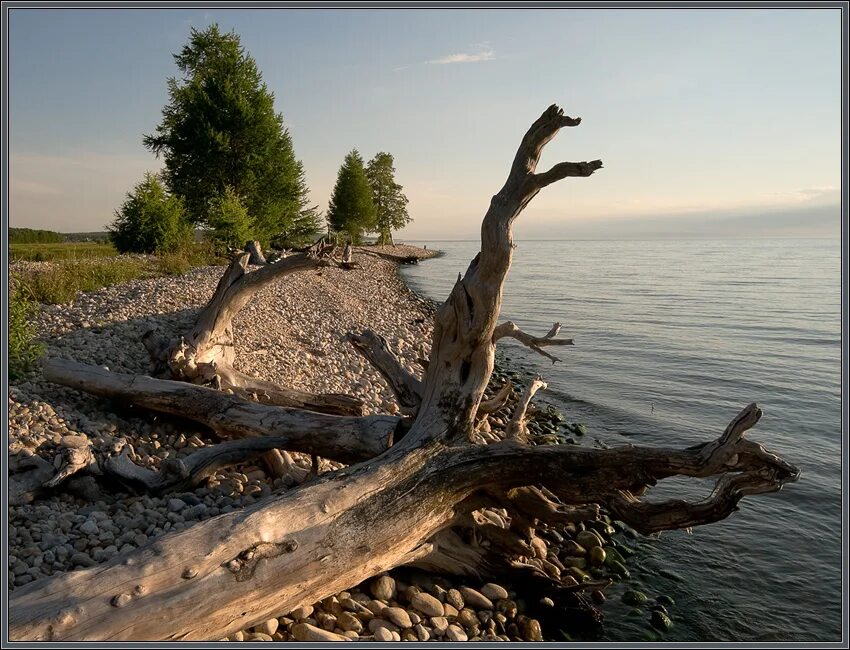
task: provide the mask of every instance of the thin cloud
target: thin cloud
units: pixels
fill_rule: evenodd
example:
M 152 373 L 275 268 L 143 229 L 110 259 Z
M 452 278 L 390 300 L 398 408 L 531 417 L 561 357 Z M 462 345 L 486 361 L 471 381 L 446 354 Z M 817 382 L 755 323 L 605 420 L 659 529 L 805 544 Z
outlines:
M 469 51 L 465 52 L 451 54 L 435 59 L 429 60 L 419 63 L 399 65 L 393 68 L 393 72 L 397 72 L 405 70 L 415 66 L 436 64 L 441 65 L 461 63 L 474 63 L 494 60 L 498 57 L 488 41 L 477 43 L 469 44 Z
M 475 52 L 455 53 L 437 59 L 426 61 L 426 64 L 439 64 L 470 63 L 489 61 L 496 59 L 495 51 L 490 46 L 486 46 Z

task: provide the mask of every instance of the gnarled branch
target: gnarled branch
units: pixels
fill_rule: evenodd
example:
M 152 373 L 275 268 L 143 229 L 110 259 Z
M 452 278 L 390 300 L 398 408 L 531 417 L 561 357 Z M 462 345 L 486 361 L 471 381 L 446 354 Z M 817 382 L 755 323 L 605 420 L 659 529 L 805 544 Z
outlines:
M 536 352 L 552 360 L 553 364 L 561 360 L 541 349 L 542 347 L 547 346 L 574 345 L 573 339 L 559 339 L 555 338 L 561 327 L 560 323 L 555 323 L 548 333 L 542 337 L 534 337 L 524 332 L 512 322 L 508 321 L 497 326 L 494 331 L 493 338 L 494 343 L 500 339 L 506 337 L 514 338 Z

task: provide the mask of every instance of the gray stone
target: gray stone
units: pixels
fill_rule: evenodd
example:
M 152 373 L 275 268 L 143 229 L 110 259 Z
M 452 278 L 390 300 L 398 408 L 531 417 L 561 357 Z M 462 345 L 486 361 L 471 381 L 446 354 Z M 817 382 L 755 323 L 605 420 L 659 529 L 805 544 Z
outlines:
M 167 505 L 169 511 L 175 513 L 179 512 L 185 508 L 187 504 L 181 499 L 173 498 L 169 498 Z
M 96 522 L 92 519 L 87 519 L 80 527 L 81 532 L 87 535 L 98 535 L 100 532 L 99 528 Z

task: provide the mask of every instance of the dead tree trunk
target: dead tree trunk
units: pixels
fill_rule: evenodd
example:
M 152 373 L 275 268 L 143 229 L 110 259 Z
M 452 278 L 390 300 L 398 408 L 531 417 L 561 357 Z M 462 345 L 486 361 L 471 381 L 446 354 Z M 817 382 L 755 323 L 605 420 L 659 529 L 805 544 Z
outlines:
M 509 438 L 488 445 L 474 444 L 476 419 L 493 368 L 496 339 L 516 333 L 508 326 L 497 326 L 504 282 L 512 259 L 512 221 L 543 187 L 568 176 L 589 177 L 602 162 L 560 163 L 544 173 L 535 173 L 542 149 L 562 127 L 580 124 L 553 105 L 532 125 L 522 141 L 504 187 L 492 200 L 482 225 L 480 251 L 436 315 L 431 355 L 423 383 L 417 386 L 403 377 L 391 382 L 417 412 L 409 431 L 383 452 L 238 512 L 226 514 L 158 539 L 135 552 L 95 567 L 55 576 L 16 589 L 10 598 L 9 625 L 13 640 L 213 640 L 350 587 L 383 570 L 407 564 L 485 577 L 506 564 L 525 576 L 556 581 L 523 555 L 522 521 L 563 522 L 594 517 L 600 506 L 642 533 L 694 526 L 727 518 L 743 496 L 775 491 L 799 476 L 797 469 L 742 436 L 762 415 L 754 403 L 744 408 L 717 440 L 685 449 L 624 447 L 603 450 L 568 446 L 534 446 L 523 443 L 523 419 L 534 385 L 520 403 Z M 636 497 L 661 479 L 674 476 L 719 477 L 712 495 L 700 502 L 645 503 Z M 227 357 L 229 336 L 213 324 L 186 345 L 189 372 L 203 372 L 202 366 Z M 182 405 L 191 412 L 194 396 L 171 394 L 167 401 L 150 398 L 165 382 L 147 378 L 140 406 L 169 413 Z M 115 380 L 91 371 L 83 382 L 53 365 L 51 379 L 101 395 Z M 238 429 L 248 407 L 241 405 L 237 411 L 210 409 L 222 427 Z M 316 433 L 308 442 L 315 454 L 329 455 L 332 440 Z M 555 331 L 540 339 L 515 337 L 535 349 L 554 344 Z M 515 521 L 511 526 L 500 516 L 477 517 L 491 507 L 504 508 Z M 471 526 L 487 544 L 468 544 L 458 532 Z M 392 372 L 381 351 L 366 357 Z M 485 408 L 499 408 L 500 395 L 487 402 Z M 283 425 L 273 435 L 291 435 Z M 306 269 L 316 262 L 298 258 Z M 250 420 L 261 429 L 265 418 Z M 133 403 L 132 390 L 121 394 Z

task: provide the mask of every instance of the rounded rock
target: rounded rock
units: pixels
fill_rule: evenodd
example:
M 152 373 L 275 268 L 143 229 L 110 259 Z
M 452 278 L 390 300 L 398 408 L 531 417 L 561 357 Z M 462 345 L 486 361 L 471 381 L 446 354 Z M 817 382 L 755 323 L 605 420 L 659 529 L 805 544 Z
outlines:
M 384 627 L 378 627 L 374 632 L 375 640 L 385 642 L 394 640 L 393 633 L 388 629 Z
M 643 592 L 635 590 L 629 590 L 624 593 L 621 598 L 623 603 L 630 605 L 637 606 L 643 605 L 647 601 L 647 597 Z
M 383 609 L 381 616 L 393 623 L 403 630 L 414 626 L 407 612 L 403 609 L 399 607 L 388 607 Z
M 376 577 L 370 584 L 370 591 L 375 599 L 387 601 L 388 602 L 394 598 L 396 594 L 396 584 L 394 579 L 387 575 Z
M 453 625 L 449 625 L 446 631 L 446 635 L 450 641 L 467 641 L 468 637 L 462 628 L 457 625 L 451 624 Z
M 491 600 L 498 600 L 507 599 L 509 595 L 507 590 L 503 587 L 494 583 L 487 583 L 480 588 L 480 593 Z
M 464 604 L 472 608 L 492 610 L 494 606 L 491 600 L 479 592 L 468 587 L 461 587 L 459 590 L 463 598 Z
M 414 595 L 410 600 L 411 606 L 425 615 L 429 617 L 440 617 L 444 615 L 444 606 L 438 599 L 425 592 L 421 592 Z

